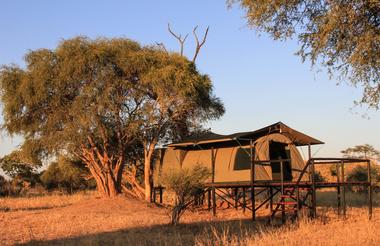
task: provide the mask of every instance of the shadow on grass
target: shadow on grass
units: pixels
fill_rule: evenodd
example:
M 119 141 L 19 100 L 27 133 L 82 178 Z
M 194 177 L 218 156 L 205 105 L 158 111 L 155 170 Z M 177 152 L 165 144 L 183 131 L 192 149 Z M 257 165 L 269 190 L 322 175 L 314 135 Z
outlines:
M 0 207 L 0 212 L 7 212 L 24 211 L 33 211 L 44 210 L 57 208 L 61 208 L 66 207 L 72 205 L 70 204 L 65 204 L 67 205 L 53 206 L 40 206 L 36 207 L 18 208 L 13 209 L 15 208 L 5 207 Z
M 196 244 L 197 240 L 210 240 L 211 245 L 221 245 L 226 243 L 225 239 L 232 238 L 244 238 L 241 234 L 247 234 L 252 235 L 258 232 L 260 227 L 267 223 L 267 217 L 260 217 L 256 223 L 252 223 L 251 219 L 236 220 L 203 222 L 187 224 L 181 224 L 176 226 L 168 225 L 156 225 L 148 227 L 139 227 L 109 232 L 105 232 L 68 238 L 64 238 L 47 241 L 32 241 L 22 245 L 192 245 Z M 210 238 L 204 238 L 208 236 L 224 235 L 223 239 L 218 237 L 219 242 L 215 242 Z M 280 227 L 278 226 L 272 226 L 273 229 Z
M 185 224 L 181 224 L 177 226 L 165 225 L 165 224 L 142 227 L 137 227 L 114 231 L 83 235 L 46 241 L 31 241 L 23 245 L 193 245 L 199 243 L 200 239 L 202 244 L 211 245 L 224 245 L 230 240 L 235 239 L 234 244 L 244 244 L 244 241 L 240 243 L 239 240 L 243 240 L 249 236 L 253 236 L 264 231 L 269 231 L 273 232 L 281 228 L 277 225 L 273 226 L 268 226 L 268 216 L 263 216 L 258 218 L 258 222 L 252 223 L 251 219 L 202 222 Z M 336 191 L 332 190 L 330 191 L 319 191 L 317 195 L 319 210 L 318 215 L 320 219 L 327 220 L 327 216 L 330 207 L 336 207 L 337 203 L 336 195 Z M 362 193 L 357 193 L 347 192 L 346 195 L 347 206 L 352 207 L 364 208 L 367 206 L 366 199 L 366 195 Z M 380 193 L 374 194 L 373 201 L 373 207 L 380 207 Z M 326 215 L 324 212 L 327 208 Z M 276 221 L 279 222 L 279 217 Z
M 368 194 L 365 192 L 355 192 L 347 191 L 345 196 L 346 198 L 346 204 L 348 207 L 363 208 L 368 207 Z M 326 207 L 337 207 L 338 201 L 337 196 L 337 192 L 336 190 L 332 190 L 326 191 L 327 190 L 322 190 L 317 192 L 317 206 Z M 372 203 L 373 207 L 380 207 L 380 193 L 375 193 L 374 191 L 372 198 Z M 343 199 L 343 193 L 341 190 L 341 199 Z

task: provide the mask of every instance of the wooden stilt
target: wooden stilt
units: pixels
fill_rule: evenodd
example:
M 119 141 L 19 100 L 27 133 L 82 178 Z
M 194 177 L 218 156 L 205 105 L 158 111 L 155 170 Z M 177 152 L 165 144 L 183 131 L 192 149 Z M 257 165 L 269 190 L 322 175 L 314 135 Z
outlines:
M 211 209 L 211 191 L 212 190 L 208 189 L 207 193 L 208 207 L 209 212 Z
M 313 159 L 311 162 L 312 176 L 312 217 L 315 218 L 316 218 L 317 214 L 317 210 L 316 197 L 316 190 L 315 173 L 315 167 Z
M 372 188 L 371 167 L 370 160 L 368 160 L 367 164 L 368 174 L 367 172 L 368 178 L 368 184 L 369 182 L 368 189 L 368 207 L 369 219 L 373 218 L 372 217 Z
M 344 161 L 341 161 L 341 178 L 343 186 L 342 193 L 342 199 L 343 215 L 345 219 L 346 216 L 346 189 L 345 178 Z
M 269 203 L 270 207 L 270 211 L 272 214 L 273 208 L 273 188 L 271 187 L 269 188 L 270 196 L 270 205 Z
M 238 203 L 239 199 L 238 192 L 238 188 L 235 188 L 234 190 L 235 196 L 235 200 L 234 198 L 235 202 L 235 208 L 237 211 L 238 207 Z
M 285 195 L 284 188 L 284 179 L 283 166 L 283 162 L 280 156 L 280 169 L 281 185 L 281 196 Z M 282 198 L 279 200 L 282 202 L 281 207 L 281 215 L 282 223 L 284 224 L 286 222 L 285 205 L 285 200 L 286 199 Z
M 161 205 L 163 202 L 163 187 L 160 187 L 159 194 L 160 197 L 159 197 Z
M 341 212 L 341 191 L 340 174 L 340 167 L 339 163 L 336 163 L 336 168 L 337 184 L 337 203 L 338 215 L 340 218 Z
M 246 188 L 244 187 L 242 188 L 243 196 L 243 213 L 245 213 L 246 205 Z
M 212 204 L 213 204 L 212 208 L 213 212 L 213 216 L 216 216 L 216 190 L 214 186 L 212 189 L 212 202 L 213 200 Z
M 212 172 L 212 182 L 214 185 L 215 181 L 215 151 L 213 147 L 211 150 Z M 213 211 L 213 215 L 216 216 L 216 191 L 214 186 L 212 189 L 212 191 Z
M 251 168 L 251 195 L 252 213 L 252 220 L 255 221 L 256 219 L 255 198 L 255 190 L 254 186 L 255 178 L 255 168 L 254 157 L 253 146 L 253 142 L 254 141 L 250 140 L 250 150 Z

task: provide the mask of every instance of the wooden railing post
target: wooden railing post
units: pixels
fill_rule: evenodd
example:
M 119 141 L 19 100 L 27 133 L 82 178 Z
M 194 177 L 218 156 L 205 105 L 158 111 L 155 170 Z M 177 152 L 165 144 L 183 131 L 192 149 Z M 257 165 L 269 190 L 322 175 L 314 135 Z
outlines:
M 281 188 L 281 194 L 282 196 L 285 195 L 284 192 L 284 179 L 283 166 L 283 162 L 281 157 L 279 157 L 280 163 L 280 172 Z M 282 198 L 280 201 L 282 202 L 281 207 L 281 211 L 282 223 L 284 224 L 286 220 L 285 215 L 286 217 L 285 210 L 285 198 Z
M 337 184 L 337 200 L 338 212 L 338 216 L 342 215 L 341 214 L 341 191 L 340 174 L 340 167 L 339 163 L 336 163 L 336 168 Z
M 244 187 L 242 188 L 243 194 L 243 213 L 245 213 L 246 205 L 246 188 Z
M 372 184 L 371 171 L 371 167 L 370 160 L 368 160 L 367 163 L 367 168 L 368 174 L 367 172 L 368 178 L 368 184 L 369 182 L 368 189 L 368 207 L 369 219 L 373 218 L 372 217 Z
M 341 164 L 341 178 L 343 186 L 342 193 L 342 199 L 343 213 L 344 219 L 346 216 L 346 190 L 345 177 L 344 162 L 342 159 Z
M 312 216 L 314 219 L 317 215 L 317 211 L 316 196 L 316 192 L 315 175 L 315 167 L 314 162 L 315 161 L 311 160 L 311 170 L 312 188 Z
M 250 140 L 250 151 L 251 169 L 251 194 L 252 212 L 252 220 L 255 221 L 256 219 L 255 198 L 255 190 L 254 186 L 255 178 L 255 168 L 254 157 L 253 146 L 253 142 L 254 141 Z
M 212 192 L 213 208 L 213 215 L 216 216 L 216 196 L 215 183 L 214 185 L 215 179 L 215 151 L 213 147 L 211 149 L 211 153 L 212 169 L 212 185 L 213 183 Z

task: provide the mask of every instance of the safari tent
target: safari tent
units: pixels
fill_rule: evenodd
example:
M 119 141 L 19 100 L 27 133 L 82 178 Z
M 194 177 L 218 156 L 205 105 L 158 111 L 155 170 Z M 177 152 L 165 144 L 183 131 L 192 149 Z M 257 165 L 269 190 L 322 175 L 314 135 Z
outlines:
M 159 175 L 172 169 L 183 168 L 190 168 L 198 164 L 203 165 L 214 171 L 213 178 L 213 183 L 232 183 L 249 182 L 251 179 L 251 154 L 255 161 L 262 161 L 255 164 L 255 181 L 272 181 L 281 180 L 281 171 L 280 162 L 264 162 L 267 160 L 288 160 L 283 162 L 282 172 L 284 181 L 295 181 L 305 165 L 305 163 L 297 147 L 310 145 L 323 144 L 323 142 L 295 130 L 280 122 L 279 122 L 255 131 L 237 133 L 229 135 L 221 135 L 210 132 L 202 136 L 191 138 L 181 142 L 169 144 L 166 148 L 160 151 L 159 157 L 155 163 L 155 185 L 160 185 Z M 214 152 L 214 160 L 212 157 Z

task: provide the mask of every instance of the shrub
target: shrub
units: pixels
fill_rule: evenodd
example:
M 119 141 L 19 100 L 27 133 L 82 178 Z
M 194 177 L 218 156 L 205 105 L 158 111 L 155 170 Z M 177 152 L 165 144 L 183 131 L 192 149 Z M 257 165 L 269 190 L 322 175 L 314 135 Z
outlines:
M 175 203 L 172 209 L 171 214 L 171 223 L 174 225 L 178 224 L 181 217 L 190 204 L 194 196 L 198 194 L 204 187 L 204 183 L 210 175 L 209 169 L 205 167 L 200 165 L 196 165 L 191 169 L 186 169 L 172 170 L 163 175 L 163 183 L 168 190 L 172 190 L 175 194 Z
M 320 173 L 322 172 L 316 171 L 315 170 L 314 177 L 315 182 L 325 182 L 326 180 L 326 178 Z
M 357 166 L 349 173 L 347 177 L 347 181 L 356 182 L 364 182 L 368 180 L 368 174 L 367 167 L 365 166 Z M 380 170 L 379 166 L 376 166 L 372 165 L 371 168 L 371 177 L 372 185 L 377 186 L 379 185 L 380 181 Z M 356 188 L 351 190 L 358 192 L 362 192 L 366 190 L 364 187 L 354 187 Z
M 79 161 L 74 161 L 64 157 L 60 157 L 57 162 L 52 162 L 45 171 L 41 174 L 40 178 L 46 189 L 52 189 L 57 188 L 62 189 L 62 188 L 71 193 L 75 190 L 91 188 L 94 188 L 95 186 L 94 182 L 85 179 L 88 174 L 86 169 L 85 169 L 83 164 Z
M 330 167 L 329 166 L 331 176 L 335 177 L 336 175 L 337 177 L 337 166 L 335 164 L 331 164 Z

